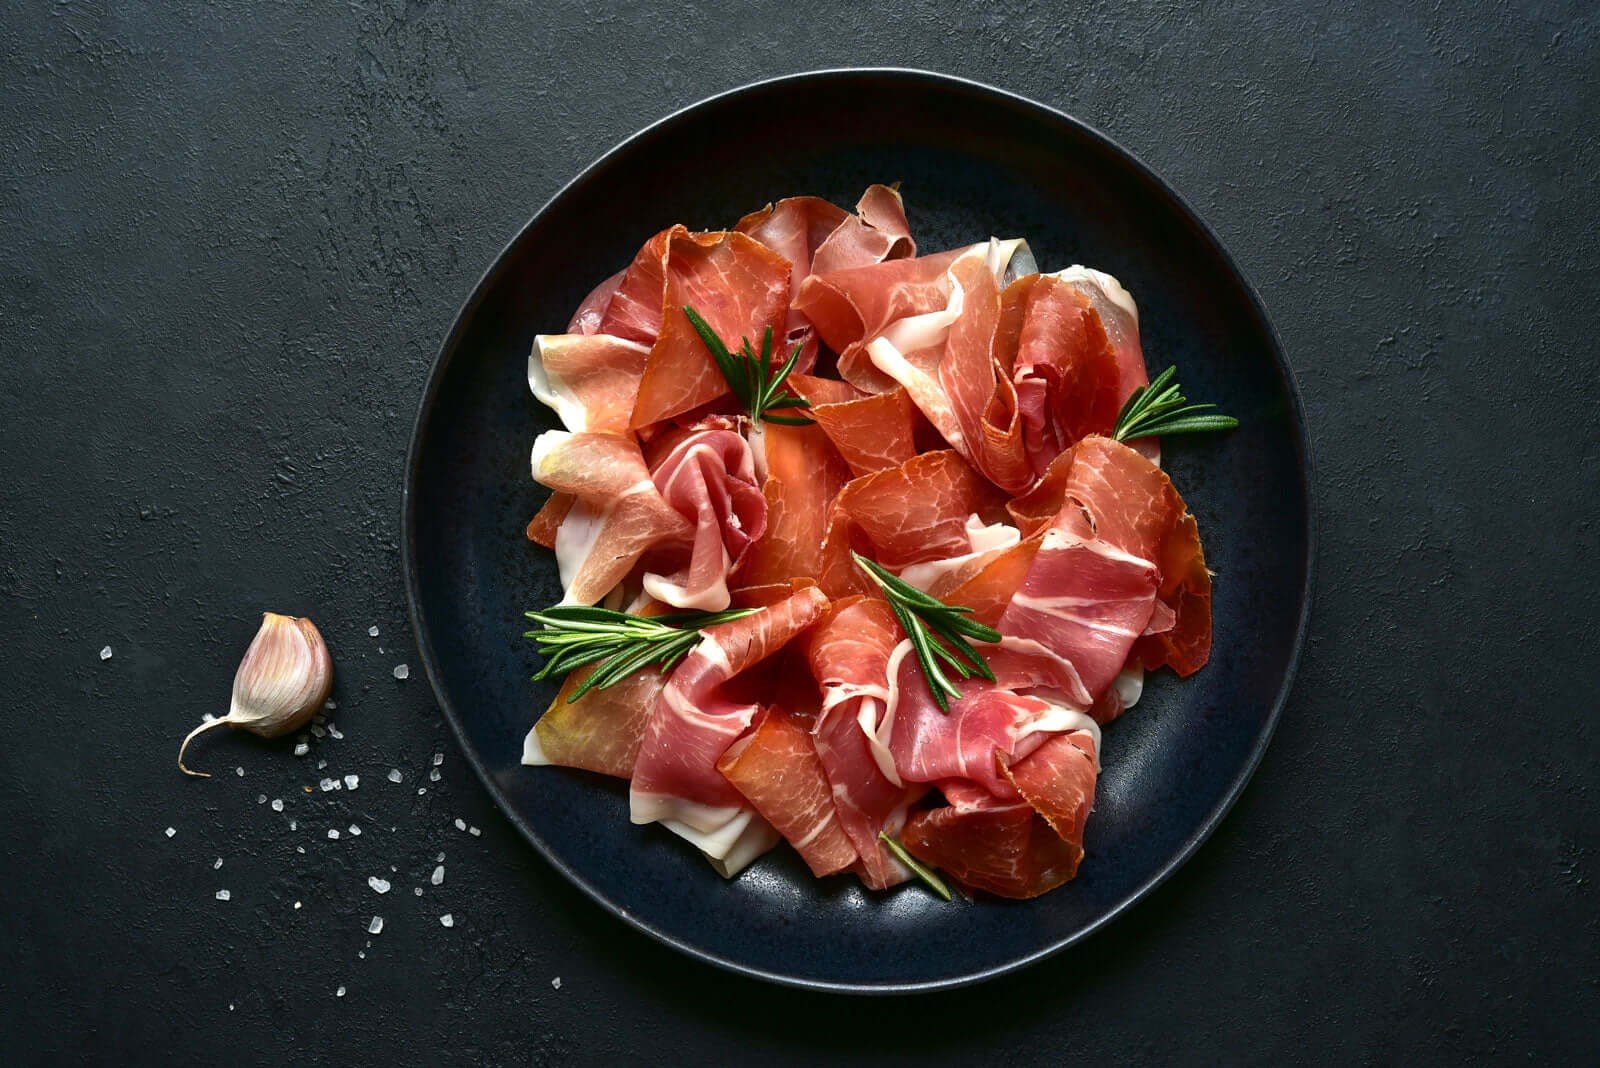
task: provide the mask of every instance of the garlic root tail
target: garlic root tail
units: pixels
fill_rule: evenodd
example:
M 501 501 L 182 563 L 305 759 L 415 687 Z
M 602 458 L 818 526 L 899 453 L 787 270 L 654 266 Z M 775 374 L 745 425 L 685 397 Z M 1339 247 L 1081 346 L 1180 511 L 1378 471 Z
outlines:
M 232 716 L 227 716 L 202 723 L 189 733 L 182 742 L 178 756 L 178 767 L 188 775 L 196 777 L 211 777 L 210 773 L 198 772 L 187 768 L 183 762 L 184 754 L 191 740 L 203 732 L 215 727 L 230 723 Z

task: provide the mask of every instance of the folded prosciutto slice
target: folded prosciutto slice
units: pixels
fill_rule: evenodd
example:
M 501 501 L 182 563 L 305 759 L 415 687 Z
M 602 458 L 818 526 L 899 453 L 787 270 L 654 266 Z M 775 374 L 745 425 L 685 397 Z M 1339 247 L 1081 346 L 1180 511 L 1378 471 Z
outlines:
M 729 575 L 764 532 L 766 524 L 766 501 L 756 479 L 754 461 L 749 444 L 736 432 L 716 425 L 688 432 L 654 467 L 650 477 L 662 500 L 694 528 L 687 548 L 675 547 L 654 555 L 643 579 L 643 590 L 659 601 L 683 609 L 719 611 L 730 606 Z
M 528 380 L 532 394 L 555 411 L 569 431 L 579 432 L 627 433 L 650 347 L 631 340 L 600 334 L 536 335 L 528 366 Z
M 765 481 L 761 487 L 765 502 L 765 533 L 754 542 L 737 577 L 741 586 L 786 583 L 795 578 L 820 579 L 828 510 L 849 476 L 849 470 L 818 427 L 765 424 L 753 444 L 764 456 Z
M 911 239 L 900 193 L 888 186 L 874 185 L 865 190 L 854 215 L 816 196 L 787 198 L 742 218 L 733 229 L 751 236 L 790 262 L 790 296 L 797 296 L 803 281 L 814 272 L 827 272 L 858 267 L 915 255 L 915 242 Z M 811 325 L 799 308 L 790 306 L 782 350 L 786 356 L 797 344 L 803 348 L 797 367 L 802 373 L 810 371 L 816 360 L 816 342 Z
M 883 847 L 879 832 L 897 833 L 905 821 L 909 806 L 926 792 L 926 785 L 902 781 L 878 729 L 890 697 L 890 656 L 902 637 L 888 603 L 878 598 L 853 598 L 836 603 L 812 634 L 809 653 L 810 668 L 822 691 L 822 708 L 814 729 L 816 752 L 832 789 L 832 799 L 840 824 L 860 857 L 859 875 L 869 888 L 882 889 L 908 879 L 911 873 Z
M 634 768 L 629 797 L 633 823 L 659 822 L 701 849 L 727 876 L 734 873 L 777 840 L 777 833 L 716 766 L 726 752 L 751 726 L 761 705 L 727 692 L 725 685 L 779 649 L 816 621 L 828 603 L 817 588 L 806 587 L 753 615 L 707 629 L 693 651 L 676 667 L 654 706 Z

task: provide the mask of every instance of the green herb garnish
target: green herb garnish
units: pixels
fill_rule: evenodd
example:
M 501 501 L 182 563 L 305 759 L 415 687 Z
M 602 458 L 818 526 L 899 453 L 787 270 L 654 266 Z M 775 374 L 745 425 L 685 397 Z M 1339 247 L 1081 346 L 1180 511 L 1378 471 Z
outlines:
M 536 641 L 547 661 L 533 679 L 542 680 L 599 661 L 599 665 L 567 699 L 570 704 L 591 689 L 608 688 L 643 666 L 654 664 L 665 674 L 699 642 L 702 629 L 748 616 L 756 609 L 743 609 L 718 612 L 686 612 L 644 617 L 603 608 L 567 605 L 524 614 L 544 627 L 523 635 Z
M 772 366 L 773 332 L 771 326 L 766 327 L 759 359 L 753 351 L 748 337 L 744 338 L 741 351 L 733 354 L 706 321 L 691 307 L 685 304 L 683 311 L 711 354 L 739 402 L 745 407 L 754 423 L 763 421 L 793 426 L 811 425 L 813 420 L 803 417 L 772 414 L 775 410 L 809 407 L 809 402 L 783 388 L 783 384 L 795 366 L 804 345 L 797 345 L 786 362 L 774 373 Z
M 944 671 L 944 665 L 954 669 L 961 678 L 980 677 L 995 682 L 995 676 L 983 658 L 971 645 L 967 638 L 996 643 L 1003 637 L 998 631 L 970 618 L 973 608 L 947 605 L 857 553 L 852 552 L 852 557 L 878 584 L 916 652 L 931 693 L 942 711 L 949 713 L 947 697 L 960 697 L 960 691 Z
M 1213 404 L 1187 405 L 1178 384 L 1172 381 L 1176 368 L 1171 366 L 1147 386 L 1136 389 L 1126 402 L 1116 420 L 1112 437 L 1119 442 L 1142 437 L 1234 429 L 1239 425 L 1238 420 L 1230 416 L 1214 414 L 1195 414 L 1217 407 Z
M 881 831 L 879 836 L 893 855 L 901 862 L 911 869 L 922 881 L 947 902 L 952 900 L 952 894 L 948 887 L 935 871 L 915 859 L 904 846 L 886 831 Z

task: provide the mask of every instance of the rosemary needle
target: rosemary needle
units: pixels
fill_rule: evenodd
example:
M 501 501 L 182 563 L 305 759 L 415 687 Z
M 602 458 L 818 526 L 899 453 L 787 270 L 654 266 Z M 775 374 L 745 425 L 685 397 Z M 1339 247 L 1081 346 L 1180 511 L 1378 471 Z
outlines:
M 791 394 L 783 385 L 795 366 L 804 345 L 797 345 L 786 361 L 775 373 L 772 366 L 773 332 L 770 326 L 766 328 L 759 357 L 752 349 L 749 339 L 744 337 L 742 349 L 734 354 L 703 318 L 690 305 L 683 305 L 683 311 L 709 351 L 739 402 L 746 408 L 752 421 L 795 426 L 811 425 L 814 421 L 806 417 L 772 414 L 778 410 L 809 407 L 809 402 Z
M 1239 426 L 1238 419 L 1218 414 L 1199 414 L 1215 408 L 1214 404 L 1188 405 L 1175 381 L 1176 366 L 1170 366 L 1146 386 L 1138 388 L 1131 394 L 1118 416 L 1112 436 L 1116 441 L 1126 441 L 1134 438 L 1232 429 Z
M 608 688 L 644 666 L 655 665 L 665 674 L 699 642 L 702 629 L 750 615 L 756 609 L 743 609 L 714 612 L 687 612 L 644 617 L 603 608 L 567 605 L 524 614 L 543 628 L 524 633 L 538 644 L 547 661 L 533 679 L 541 680 L 598 662 L 597 666 L 567 699 L 570 704 L 590 690 Z

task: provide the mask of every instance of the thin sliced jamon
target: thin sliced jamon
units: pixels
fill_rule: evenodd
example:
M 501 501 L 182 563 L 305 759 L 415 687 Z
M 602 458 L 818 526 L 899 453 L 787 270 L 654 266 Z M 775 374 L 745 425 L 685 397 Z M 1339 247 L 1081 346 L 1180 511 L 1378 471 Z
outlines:
M 536 335 L 528 364 L 528 382 L 535 397 L 554 410 L 568 430 L 626 434 L 650 347 L 627 339 L 600 334 Z
M 856 862 L 858 852 L 836 816 L 832 793 L 807 724 L 800 718 L 775 705 L 761 713 L 753 730 L 731 745 L 717 762 L 717 768 L 745 799 L 795 848 L 816 876 L 825 876 L 844 870 Z
M 630 266 L 599 325 L 599 331 L 651 346 L 630 423 L 637 429 L 692 410 L 725 394 L 729 386 L 681 309 L 692 306 L 730 346 L 736 348 L 746 336 L 758 345 L 767 326 L 782 331 L 788 303 L 789 262 L 750 236 L 732 232 L 692 233 L 680 224 L 651 238 Z
M 576 501 L 576 497 L 571 493 L 557 492 L 550 495 L 546 502 L 530 521 L 526 530 L 528 539 L 548 549 L 554 549 L 559 528 Z
M 1087 712 L 1087 703 L 1080 689 L 1075 697 L 1049 689 L 1023 695 L 979 678 L 960 682 L 961 696 L 950 701 L 948 715 L 935 703 L 909 641 L 903 641 L 891 656 L 888 675 L 894 682 L 878 734 L 886 738 L 899 777 L 906 781 L 934 783 L 960 779 L 977 783 L 993 796 L 1004 797 L 1015 794 L 1008 780 L 1002 776 L 997 758 L 1022 759 L 1054 735 L 1070 731 L 1088 731 L 1098 738 L 1098 728 Z
M 949 805 L 915 814 L 903 829 L 901 841 L 914 856 L 968 887 L 1012 899 L 1034 898 L 1067 882 L 1075 873 L 1082 852 L 1064 841 L 1026 801 L 964 795 Z
M 916 245 L 911 236 L 902 198 L 897 188 L 880 184 L 870 185 L 857 203 L 855 215 L 847 218 L 816 250 L 811 262 L 811 273 L 826 273 L 884 261 L 915 257 Z
M 712 860 L 722 863 L 725 875 L 735 871 L 736 848 L 751 842 L 750 828 L 769 826 L 717 768 L 717 763 L 732 744 L 749 729 L 760 705 L 724 690 L 727 683 L 780 649 L 812 624 L 825 609 L 828 599 L 812 586 L 750 616 L 707 629 L 698 644 L 675 669 L 654 706 L 634 769 L 630 793 L 631 820 L 636 823 L 660 822 L 701 849 Z
M 738 566 L 754 542 L 762 536 L 766 526 L 766 501 L 757 483 L 750 445 L 733 430 L 711 427 L 687 433 L 655 467 L 650 477 L 661 498 L 694 529 L 687 550 L 672 549 L 651 558 L 653 569 L 643 576 L 643 589 L 655 599 L 683 609 L 719 611 L 729 606 L 728 575 Z
M 595 668 L 590 664 L 568 675 L 554 701 L 528 733 L 521 762 L 526 765 L 556 765 L 574 767 L 629 779 L 653 708 L 668 679 L 656 666 L 642 668 L 606 689 L 591 689 L 571 703 L 567 700 Z
M 900 781 L 887 748 L 876 733 L 889 697 L 889 658 L 901 635 L 888 603 L 878 598 L 853 598 L 836 603 L 811 634 L 809 657 L 811 671 L 822 691 L 822 709 L 814 729 L 816 752 L 828 777 L 839 821 L 861 858 L 858 874 L 869 888 L 882 889 L 910 878 L 910 872 L 882 846 L 880 831 L 897 832 L 904 823 L 909 806 L 926 792 L 925 785 Z
M 1042 541 L 1042 535 L 1035 535 L 1002 550 L 984 563 L 981 569 L 955 587 L 931 586 L 930 591 L 948 604 L 973 608 L 972 619 L 991 627 L 997 624 L 1029 569 Z
M 820 579 L 828 507 L 849 478 L 849 470 L 818 427 L 763 423 L 754 445 L 764 451 L 766 476 L 762 489 L 765 500 L 765 531 L 750 548 L 737 580 L 745 586 L 788 582 L 794 578 Z
M 792 391 L 810 403 L 806 414 L 814 420 L 857 477 L 901 465 L 917 454 L 917 437 L 925 422 L 905 390 L 898 387 L 886 393 L 866 395 L 842 382 L 798 376 L 790 380 Z M 850 395 L 839 397 L 837 387 L 850 391 Z
M 1033 474 L 1041 476 L 1062 451 L 1088 434 L 1111 434 L 1125 396 L 1121 395 L 1118 360 L 1098 312 L 1085 292 L 1055 276 L 1042 276 L 1026 291 L 1020 337 L 1013 365 L 1013 378 L 1024 443 Z
M 562 604 L 594 604 L 610 592 L 648 549 L 665 542 L 689 539 L 694 529 L 658 492 L 634 436 L 548 431 L 537 438 L 532 453 L 533 478 L 559 493 L 571 494 L 575 500 L 560 523 L 554 539 L 559 573 L 565 592 Z
M 1098 732 L 1076 731 L 1052 737 L 1026 758 L 1015 762 L 1001 758 L 1001 769 L 1014 787 L 1081 859 L 1084 829 L 1093 804 L 1098 773 Z
M 893 468 L 852 480 L 839 494 L 837 504 L 872 542 L 874 560 L 893 570 L 917 563 L 961 555 L 972 550 L 968 521 L 974 514 L 985 524 L 1004 520 L 1004 497 L 952 450 L 920 454 Z
M 627 267 L 597 285 L 582 301 L 569 322 L 566 333 L 571 334 L 595 334 L 601 332 L 600 328 L 608 309 L 628 272 Z

